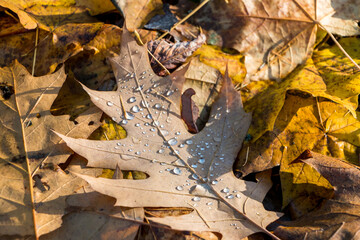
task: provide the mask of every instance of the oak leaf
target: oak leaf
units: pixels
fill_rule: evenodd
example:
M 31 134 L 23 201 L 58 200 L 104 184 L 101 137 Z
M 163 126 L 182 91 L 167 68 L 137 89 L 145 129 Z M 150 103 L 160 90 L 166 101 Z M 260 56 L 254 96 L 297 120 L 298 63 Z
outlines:
M 117 92 L 97 92 L 84 87 L 95 104 L 114 120 L 122 124 L 127 131 L 127 138 L 114 141 L 96 141 L 72 138 L 59 134 L 71 149 L 88 160 L 88 166 L 116 169 L 117 163 L 122 170 L 135 170 L 144 172 L 150 177 L 140 180 L 94 178 L 84 175 L 79 175 L 88 182 L 94 190 L 117 199 L 115 206 L 140 207 L 148 206 L 155 207 L 187 207 L 193 209 L 190 214 L 175 217 L 151 218 L 154 222 L 165 224 L 179 230 L 220 232 L 225 239 L 239 239 L 259 231 L 270 233 L 264 227 L 273 219 L 277 219 L 276 214 L 265 210 L 261 203 L 266 193 L 272 185 L 268 175 L 260 176 L 257 183 L 238 180 L 232 172 L 233 161 L 242 143 L 251 120 L 251 115 L 243 111 L 240 95 L 234 90 L 230 78 L 225 75 L 218 100 L 213 105 L 209 120 L 205 128 L 199 133 L 194 135 L 189 133 L 180 117 L 180 101 L 185 68 L 164 78 L 156 76 L 151 69 L 145 48 L 138 45 L 129 32 L 124 31 L 122 38 L 122 49 L 120 55 L 111 60 L 118 84 Z
M 72 175 L 64 173 L 57 165 L 67 159 L 70 153 L 63 145 L 59 145 L 61 139 L 49 131 L 53 129 L 66 135 L 87 137 L 99 125 L 98 120 L 101 114 L 97 109 L 93 108 L 76 118 L 77 124 L 69 120 L 69 116 L 52 116 L 50 112 L 51 105 L 65 80 L 66 76 L 63 68 L 51 75 L 40 77 L 32 77 L 23 66 L 16 62 L 12 67 L 0 69 L 1 79 L 8 84 L 8 88 L 14 88 L 14 93 L 1 101 L 0 108 L 2 115 L 0 120 L 1 144 L 1 184 L 2 188 L 1 195 L 1 211 L 4 217 L 0 225 L 0 236 L 8 235 L 29 236 L 35 235 L 36 231 L 38 236 L 54 229 L 61 225 L 61 217 L 64 212 L 65 205 L 64 196 L 72 193 L 80 184 L 81 180 Z M 31 184 L 30 178 L 34 180 L 34 190 Z M 33 228 L 36 223 L 36 230 Z

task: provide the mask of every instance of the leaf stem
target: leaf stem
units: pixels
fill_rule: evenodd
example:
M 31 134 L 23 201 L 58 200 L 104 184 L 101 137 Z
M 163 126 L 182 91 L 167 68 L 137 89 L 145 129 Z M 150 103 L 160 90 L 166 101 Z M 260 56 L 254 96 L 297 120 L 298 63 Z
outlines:
M 15 100 L 19 116 L 21 127 L 21 132 L 23 143 L 26 161 L 27 174 L 29 183 L 29 187 L 31 203 L 32 211 L 32 217 L 34 229 L 35 239 L 37 240 L 39 239 L 37 230 L 36 221 L 36 215 L 34 198 L 33 191 L 33 182 L 31 172 L 28 155 L 27 152 L 27 146 L 25 136 L 25 131 L 24 126 L 25 122 L 21 120 L 21 115 L 20 111 L 19 104 L 16 97 L 16 92 L 15 93 Z M 14 72 L 12 72 L 14 80 L 14 86 L 15 92 L 16 90 L 16 84 Z

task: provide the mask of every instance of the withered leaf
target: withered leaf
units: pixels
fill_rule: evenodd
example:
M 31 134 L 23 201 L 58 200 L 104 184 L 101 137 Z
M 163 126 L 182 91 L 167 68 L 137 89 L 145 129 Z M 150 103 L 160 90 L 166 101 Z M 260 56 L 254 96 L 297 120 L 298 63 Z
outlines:
M 174 69 L 179 66 L 187 60 L 187 58 L 191 56 L 199 47 L 206 42 L 206 38 L 204 34 L 200 34 L 197 38 L 191 41 L 186 41 L 174 43 L 171 43 L 165 40 L 161 40 L 149 41 L 147 45 L 149 49 L 155 57 L 165 68 L 170 69 Z M 155 72 L 161 76 L 167 75 L 163 68 L 159 65 L 157 61 L 152 58 L 151 61 L 151 65 Z
M 63 67 L 53 74 L 40 77 L 32 77 L 20 63 L 16 62 L 12 67 L 0 69 L 0 78 L 9 85 L 14 87 L 14 93 L 7 99 L 2 99 L 0 103 L 1 116 L 0 120 L 1 172 L 1 189 L 0 210 L 3 216 L 0 226 L 0 238 L 13 235 L 24 236 L 31 236 L 35 234 L 32 213 L 32 204 L 35 205 L 36 230 L 38 235 L 46 233 L 60 226 L 65 205 L 64 196 L 70 194 L 78 187 L 81 180 L 72 175 L 66 174 L 56 165 L 67 160 L 70 153 L 63 145 L 59 145 L 61 139 L 49 130 L 53 129 L 69 136 L 87 137 L 99 125 L 98 120 L 101 114 L 97 109 L 93 108 L 76 118 L 77 123 L 69 121 L 69 116 L 51 116 L 50 108 L 66 77 Z M 35 182 L 34 192 L 31 193 L 32 187 L 29 178 L 34 177 Z M 34 202 L 30 199 L 33 194 Z M 89 126 L 92 121 L 93 125 Z
M 295 221 L 285 222 L 279 222 L 280 226 L 275 229 L 275 234 L 284 239 L 301 239 L 305 238 L 312 239 L 358 239 L 360 231 L 360 189 L 359 185 L 360 179 L 360 168 L 349 163 L 313 152 L 307 150 L 295 162 L 303 162 L 311 166 L 330 182 L 334 189 L 334 194 L 332 198 L 328 200 L 317 209 L 310 213 Z
M 245 136 L 251 120 L 251 115 L 244 112 L 240 95 L 233 87 L 230 78 L 226 75 L 217 101 L 213 104 L 208 123 L 202 131 L 195 135 L 189 133 L 180 117 L 180 101 L 185 68 L 164 78 L 155 75 L 151 69 L 145 47 L 137 44 L 128 31 L 124 31 L 122 38 L 122 48 L 120 56 L 111 59 L 118 85 L 117 91 L 109 92 L 97 92 L 84 87 L 95 104 L 114 120 L 122 124 L 128 133 L 127 138 L 114 141 L 96 141 L 72 138 L 59 134 L 69 147 L 88 160 L 88 166 L 114 169 L 118 163 L 122 170 L 134 170 L 144 172 L 150 177 L 140 180 L 93 178 L 85 175 L 81 175 L 96 191 L 116 198 L 116 206 L 137 207 L 187 207 L 193 210 L 190 214 L 179 216 L 160 218 L 149 218 L 155 222 L 165 224 L 179 230 L 220 232 L 225 239 L 240 239 L 255 232 L 263 231 L 271 235 L 264 227 L 273 219 L 277 218 L 275 213 L 264 210 L 261 202 L 272 184 L 268 175 L 260 176 L 258 182 L 248 182 L 237 179 L 232 172 L 233 162 Z
M 245 55 L 245 65 L 247 69 L 248 75 L 252 80 L 263 79 L 280 79 L 284 77 L 298 65 L 303 63 L 311 56 L 314 46 L 318 25 L 327 29 L 329 32 L 343 36 L 360 35 L 360 29 L 357 23 L 358 9 L 357 5 L 354 1 L 308 0 L 299 1 L 293 0 L 272 0 L 268 1 L 258 0 L 238 0 L 225 2 L 220 0 L 215 0 L 208 3 L 200 14 L 204 17 L 195 19 L 197 23 L 207 30 L 214 30 L 222 36 L 225 46 L 234 48 Z

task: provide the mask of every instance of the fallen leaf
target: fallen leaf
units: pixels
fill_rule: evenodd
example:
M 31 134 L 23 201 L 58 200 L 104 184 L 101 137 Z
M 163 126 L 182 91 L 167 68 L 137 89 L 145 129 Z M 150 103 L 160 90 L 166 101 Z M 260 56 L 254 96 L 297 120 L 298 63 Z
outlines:
M 206 39 L 205 34 L 200 34 L 197 38 L 191 41 L 186 41 L 174 43 L 171 43 L 165 40 L 159 40 L 149 41 L 147 45 L 149 49 L 156 58 L 151 58 L 151 66 L 154 72 L 161 76 L 167 75 L 163 68 L 159 65 L 158 61 L 168 70 L 174 69 L 184 63 L 201 45 L 205 43 Z
M 288 94 L 285 103 L 276 120 L 273 131 L 269 131 L 253 143 L 245 144 L 243 149 L 239 157 L 241 160 L 237 166 L 244 176 L 252 172 L 256 172 L 271 168 L 281 164 L 281 170 L 280 174 L 282 183 L 283 195 L 283 206 L 285 206 L 304 191 L 310 193 L 315 191 L 318 196 L 328 196 L 326 189 L 322 194 L 317 187 L 329 188 L 330 186 L 326 180 L 320 177 L 318 173 L 307 166 L 300 165 L 292 166 L 288 164 L 298 157 L 306 149 L 326 155 L 346 160 L 353 163 L 358 164 L 358 154 L 356 149 L 360 146 L 360 139 L 358 133 L 360 126 L 360 122 L 349 113 L 348 109 L 341 105 L 325 99 L 318 99 L 311 97 L 304 98 L 297 96 Z M 301 183 L 313 184 L 314 188 L 310 188 L 306 185 L 301 185 Z
M 138 28 L 140 28 L 146 23 L 154 16 L 155 16 L 157 12 L 162 10 L 162 0 L 112 0 L 113 4 L 116 6 L 118 10 L 122 12 L 125 19 L 127 28 L 132 31 Z
M 224 52 L 221 48 L 214 46 L 204 45 L 196 51 L 193 55 L 199 55 L 199 60 L 204 63 L 218 70 L 224 75 L 226 68 L 228 68 L 229 75 L 234 82 L 239 83 L 243 82 L 246 74 L 246 70 L 243 62 L 244 58 L 241 54 L 232 53 L 232 54 Z
M 188 131 L 192 133 L 198 133 L 199 131 L 196 124 L 196 120 L 198 119 L 199 115 L 199 109 L 191 98 L 192 96 L 196 94 L 194 90 L 195 89 L 189 88 L 182 94 L 181 99 L 181 107 L 182 105 L 181 112 L 181 117 L 184 121 L 188 128 Z
M 329 55 L 329 50 L 325 49 L 314 54 L 315 63 L 311 58 L 306 63 L 306 64 L 295 69 L 289 76 L 279 83 L 275 83 L 260 93 L 250 100 L 245 103 L 245 110 L 253 112 L 254 119 L 249 129 L 249 133 L 254 141 L 263 135 L 267 131 L 272 131 L 276 120 L 284 104 L 287 91 L 295 90 L 310 94 L 315 97 L 323 97 L 343 105 L 350 111 L 353 116 L 357 116 L 355 112 L 358 106 L 357 96 L 360 94 L 360 85 L 358 85 L 360 73 L 353 73 L 353 68 L 348 66 L 352 63 L 344 56 L 335 58 L 335 55 Z M 360 54 L 354 54 L 355 59 L 360 63 Z M 349 44 L 345 46 L 347 51 L 351 49 Z M 331 58 L 331 66 L 325 59 Z M 341 56 L 339 50 L 336 56 Z M 360 40 L 355 42 L 359 44 Z M 250 86 L 248 87 L 251 92 Z
M 306 158 L 298 157 L 297 162 L 302 162 L 312 167 L 328 180 L 334 188 L 334 193 L 332 198 L 327 200 L 317 209 L 295 221 L 278 221 L 279 226 L 274 229 L 274 233 L 282 239 L 301 239 L 305 238 L 314 239 L 358 239 L 360 230 L 360 204 L 360 191 L 359 184 L 360 178 L 360 171 L 359 167 L 340 160 L 329 157 L 314 152 L 306 151 Z
M 96 141 L 72 138 L 59 134 L 69 147 L 88 160 L 88 166 L 114 169 L 118 164 L 122 170 L 137 170 L 145 173 L 150 177 L 140 180 L 93 178 L 85 175 L 81 175 L 96 191 L 116 198 L 116 206 L 139 207 L 147 206 L 156 207 L 186 207 L 194 209 L 190 214 L 175 217 L 151 218 L 152 221 L 170 226 L 175 229 L 193 231 L 211 231 L 220 232 L 225 239 L 241 238 L 256 232 L 266 232 L 271 235 L 264 227 L 273 219 L 277 218 L 275 213 L 264 210 L 261 202 L 272 184 L 268 173 L 261 177 L 257 183 L 238 180 L 232 172 L 233 160 L 240 148 L 250 122 L 251 116 L 243 111 L 240 95 L 233 87 L 229 77 L 225 75 L 219 98 L 213 105 L 207 126 L 199 133 L 195 135 L 188 133 L 180 117 L 180 100 L 185 68 L 164 78 L 156 76 L 151 69 L 145 48 L 138 45 L 128 32 L 124 31 L 122 38 L 122 50 L 120 55 L 111 60 L 118 83 L 118 90 L 111 92 L 100 92 L 91 90 L 85 87 L 93 102 L 115 121 L 123 125 L 127 131 L 127 138 L 114 141 Z
M 38 235 L 44 234 L 60 226 L 65 205 L 64 196 L 72 193 L 79 185 L 80 179 L 63 172 L 57 165 L 67 159 L 70 153 L 63 145 L 59 145 L 61 139 L 49 131 L 53 129 L 66 135 L 87 137 L 99 125 L 98 120 L 101 114 L 97 109 L 93 108 L 78 117 L 75 122 L 69 121 L 69 116 L 51 116 L 50 107 L 65 80 L 66 76 L 63 68 L 51 75 L 40 77 L 32 77 L 23 66 L 16 62 L 11 68 L 1 68 L 0 72 L 2 80 L 14 88 L 14 93 L 7 99 L 2 99 L 0 106 L 2 116 L 0 120 L 1 143 L 1 168 L 2 176 L 1 211 L 4 217 L 0 227 L 0 233 L 1 237 L 14 235 L 21 236 L 31 236 L 35 235 L 34 228 L 33 213 L 36 220 L 36 227 Z M 33 186 L 29 185 L 29 179 L 34 178 L 34 191 L 32 194 Z
M 332 1 L 328 0 L 314 1 L 310 0 L 304 1 L 287 0 L 265 1 L 241 0 L 225 2 L 220 0 L 216 1 L 210 1 L 199 13 L 202 17 L 193 20 L 206 30 L 214 30 L 223 37 L 224 46 L 235 49 L 245 55 L 245 64 L 248 74 L 248 79 L 255 80 L 281 79 L 291 72 L 297 66 L 304 63 L 311 56 L 315 42 L 318 23 L 332 33 L 344 36 L 356 35 L 360 34 L 360 29 L 357 24 L 356 17 L 357 5 L 352 1 Z

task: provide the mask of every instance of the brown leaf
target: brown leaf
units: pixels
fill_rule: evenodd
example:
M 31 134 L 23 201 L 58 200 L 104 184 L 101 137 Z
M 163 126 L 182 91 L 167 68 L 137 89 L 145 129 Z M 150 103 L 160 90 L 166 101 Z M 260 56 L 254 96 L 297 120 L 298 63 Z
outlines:
M 313 239 L 358 239 L 360 231 L 360 189 L 359 185 L 360 179 L 360 168 L 349 163 L 313 152 L 307 150 L 298 158 L 296 162 L 302 161 L 315 169 L 324 177 L 329 181 L 334 188 L 334 196 L 321 205 L 321 207 L 295 221 L 285 222 L 279 222 L 280 226 L 276 228 L 274 233 L 283 239 L 300 239 L 304 238 Z
M 196 125 L 196 121 L 199 116 L 199 110 L 195 103 L 191 98 L 192 96 L 196 94 L 194 90 L 195 89 L 189 88 L 181 95 L 181 102 L 182 106 L 181 111 L 181 117 L 185 122 L 188 128 L 188 131 L 192 133 L 198 133 L 198 129 Z
M 78 186 L 81 180 L 72 175 L 66 174 L 56 165 L 67 160 L 70 153 L 63 145 L 58 145 L 62 140 L 49 130 L 53 129 L 66 135 L 87 137 L 99 125 L 98 120 L 101 114 L 97 109 L 93 108 L 76 118 L 77 123 L 69 121 L 69 116 L 52 116 L 50 112 L 51 105 L 66 78 L 64 68 L 51 75 L 40 77 L 32 77 L 23 66 L 16 62 L 13 67 L 0 69 L 1 80 L 14 87 L 15 93 L 6 100 L 2 100 L 0 104 L 0 110 L 2 114 L 0 121 L 1 149 L 1 184 L 2 188 L 1 197 L 1 211 L 4 217 L 0 225 L 0 236 L 8 235 L 29 236 L 34 235 L 32 212 L 32 202 L 31 198 L 32 193 L 34 198 L 37 231 L 39 235 L 46 233 L 60 226 L 61 220 L 65 205 L 64 196 L 72 193 Z M 36 179 L 33 193 L 29 181 L 29 176 Z M 89 126 L 90 121 L 95 124 Z
M 205 34 L 200 34 L 197 38 L 192 41 L 188 41 L 173 43 L 171 43 L 165 40 L 161 40 L 149 41 L 147 45 L 149 50 L 152 52 L 155 57 L 165 68 L 169 69 L 174 69 L 179 66 L 186 61 L 186 59 L 192 55 L 201 45 L 205 43 L 206 39 Z M 151 57 L 151 64 L 152 68 L 157 74 L 165 77 L 166 73 L 162 67 Z
M 243 0 L 227 1 L 215 0 L 208 3 L 201 12 L 197 13 L 202 16 L 194 20 L 206 30 L 215 30 L 223 38 L 224 46 L 234 48 L 245 55 L 245 65 L 250 78 L 254 80 L 259 79 L 280 79 L 284 77 L 293 70 L 296 66 L 305 62 L 307 58 L 311 56 L 314 47 L 318 23 L 334 34 L 345 36 L 360 34 L 360 29 L 357 24 L 356 18 L 357 4 L 353 1 L 339 1 L 323 0 L 319 1 L 307 0 L 303 1 L 289 0 L 269 0 L 265 1 L 257 0 Z
M 186 129 L 180 117 L 180 100 L 185 68 L 164 78 L 156 76 L 151 69 L 145 47 L 138 45 L 128 32 L 124 31 L 122 38 L 122 46 L 121 55 L 112 59 L 115 76 L 118 82 L 118 90 L 113 92 L 97 92 L 84 87 L 95 104 L 116 121 L 123 125 L 128 134 L 127 138 L 114 141 L 94 141 L 67 137 L 59 134 L 69 147 L 88 160 L 88 166 L 114 169 L 118 163 L 122 170 L 133 170 L 145 172 L 149 177 L 141 180 L 93 178 L 85 175 L 81 175 L 96 191 L 116 198 L 116 206 L 139 207 L 186 207 L 194 209 L 189 215 L 150 219 L 155 222 L 168 225 L 179 230 L 220 232 L 225 239 L 238 239 L 260 231 L 268 232 L 264 229 L 268 222 L 276 218 L 276 214 L 265 210 L 261 202 L 272 184 L 268 175 L 263 175 L 257 183 L 238 180 L 232 172 L 233 162 L 240 148 L 251 120 L 251 116 L 243 111 L 240 94 L 234 89 L 229 77 L 225 75 L 218 100 L 213 104 L 208 125 L 198 134 L 192 135 Z

